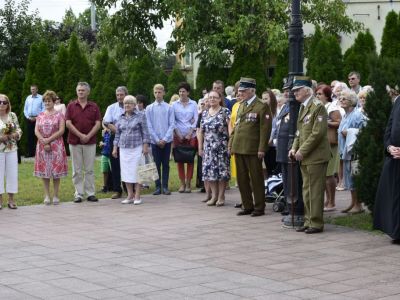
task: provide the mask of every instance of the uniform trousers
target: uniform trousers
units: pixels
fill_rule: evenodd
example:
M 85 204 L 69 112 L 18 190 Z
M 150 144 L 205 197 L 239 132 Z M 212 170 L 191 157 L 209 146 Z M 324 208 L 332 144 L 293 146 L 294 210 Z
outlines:
M 86 192 L 88 197 L 95 195 L 94 165 L 96 152 L 96 144 L 82 145 L 73 145 L 69 145 L 72 161 L 72 179 L 75 189 L 75 197 L 83 197 Z
M 251 155 L 239 154 L 235 153 L 235 157 L 237 172 L 237 179 L 239 190 L 241 195 L 242 203 L 244 210 L 248 210 L 265 211 L 265 195 L 264 180 L 262 164 L 262 160 L 256 155 Z M 254 203 L 253 200 L 253 195 L 254 193 Z
M 6 191 L 7 193 L 11 193 L 13 194 L 18 192 L 18 158 L 17 151 L 10 152 L 1 152 L 0 155 L 0 194 L 2 194 Z M 4 180 L 6 177 L 6 188 L 4 191 Z
M 323 214 L 324 200 L 326 173 L 328 163 L 304 165 L 300 165 L 302 176 L 303 182 L 303 186 L 304 216 L 304 227 L 310 227 L 319 229 L 323 229 L 324 224 L 323 219 Z

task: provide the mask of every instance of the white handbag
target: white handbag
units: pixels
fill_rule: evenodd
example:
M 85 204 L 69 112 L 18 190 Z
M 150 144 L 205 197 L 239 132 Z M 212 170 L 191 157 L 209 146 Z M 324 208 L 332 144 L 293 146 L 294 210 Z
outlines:
M 142 153 L 141 161 L 138 167 L 138 182 L 141 184 L 150 184 L 159 179 L 159 177 L 156 165 L 152 156 L 149 154 L 143 155 Z

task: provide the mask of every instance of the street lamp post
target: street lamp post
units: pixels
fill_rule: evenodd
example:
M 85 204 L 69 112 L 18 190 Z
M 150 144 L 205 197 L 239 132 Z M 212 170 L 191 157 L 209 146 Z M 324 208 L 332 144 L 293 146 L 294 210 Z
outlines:
M 288 32 L 289 38 L 289 71 L 288 78 L 290 89 L 292 88 L 295 76 L 303 76 L 303 46 L 304 42 L 302 21 L 301 19 L 300 0 L 292 0 L 291 9 L 291 21 Z M 303 206 L 302 199 L 298 198 L 300 183 L 301 178 L 297 162 L 289 160 L 288 176 L 290 179 L 290 195 L 287 195 L 287 199 L 290 205 L 291 222 L 293 227 L 298 220 L 294 221 L 295 215 L 303 221 Z M 289 138 L 289 149 L 291 148 L 294 139 L 297 126 L 297 122 L 300 105 L 296 100 L 292 91 L 290 91 L 289 98 L 289 113 L 290 117 Z M 292 206 L 293 199 L 296 199 L 296 204 Z

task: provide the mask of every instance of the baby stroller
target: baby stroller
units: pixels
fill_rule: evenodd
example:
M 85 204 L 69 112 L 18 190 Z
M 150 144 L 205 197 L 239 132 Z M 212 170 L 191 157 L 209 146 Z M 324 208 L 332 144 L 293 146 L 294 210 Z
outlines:
M 284 195 L 283 185 L 282 174 L 277 174 L 279 175 L 274 175 L 265 180 L 265 201 L 268 203 L 273 203 L 273 211 L 276 212 L 281 212 L 285 211 L 286 208 L 287 210 L 287 204 Z

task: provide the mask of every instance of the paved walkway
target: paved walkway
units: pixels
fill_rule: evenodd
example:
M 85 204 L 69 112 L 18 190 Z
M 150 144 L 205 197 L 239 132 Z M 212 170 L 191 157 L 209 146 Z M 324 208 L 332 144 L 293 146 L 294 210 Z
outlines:
M 58 206 L 42 206 L 20 207 L 16 212 L 4 208 L 0 214 L 0 299 L 74 299 L 286 299 L 400 299 L 400 248 L 391 244 L 388 237 L 327 225 L 324 234 L 310 235 L 280 228 L 280 215 L 272 212 L 269 204 L 266 216 L 255 218 L 247 216 L 237 217 L 233 205 L 239 198 L 237 189 L 227 191 L 228 204 L 224 207 L 207 207 L 200 201 L 204 194 L 174 194 L 169 197 L 144 196 L 145 203 L 139 206 L 121 205 L 117 200 L 102 200 L 98 203 L 64 203 Z M 346 206 L 348 194 L 342 191 L 339 195 L 341 207 Z

